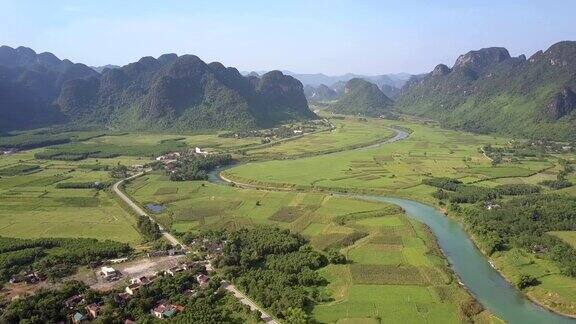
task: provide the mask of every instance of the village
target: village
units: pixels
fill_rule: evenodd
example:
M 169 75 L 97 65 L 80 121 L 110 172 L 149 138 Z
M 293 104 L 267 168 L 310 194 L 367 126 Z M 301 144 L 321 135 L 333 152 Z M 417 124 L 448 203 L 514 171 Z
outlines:
M 127 258 L 107 260 L 91 266 L 90 274 L 85 277 L 84 282 L 94 290 L 103 293 L 113 300 L 115 304 L 121 307 L 127 305 L 131 299 L 138 298 L 141 290 L 164 278 L 177 276 L 185 273 L 193 276 L 195 282 L 193 289 L 187 289 L 179 292 L 187 298 L 197 298 L 202 290 L 206 289 L 215 273 L 213 263 L 223 256 L 223 247 L 226 242 L 213 241 L 206 239 L 197 239 L 187 246 L 192 250 L 173 249 L 165 251 L 155 251 L 149 252 L 143 257 L 131 261 Z M 103 302 L 88 303 L 83 293 L 68 297 L 64 303 L 72 323 L 80 323 L 87 322 L 97 319 L 101 313 L 103 306 Z M 14 276 L 10 279 L 9 284 L 22 287 L 27 286 L 33 291 L 50 287 L 52 284 L 47 281 L 45 277 L 35 272 L 25 272 Z M 184 311 L 186 307 L 176 303 L 172 303 L 168 300 L 160 300 L 155 302 L 149 311 L 151 315 L 159 319 L 168 319 Z M 221 281 L 219 287 L 223 289 L 227 286 L 227 282 Z M 126 318 L 124 323 L 134 323 L 133 319 Z
M 326 119 L 316 119 L 295 124 L 287 125 L 283 125 L 278 127 L 260 130 L 255 130 L 239 132 L 232 132 L 220 134 L 219 137 L 230 138 L 260 137 L 262 145 L 263 144 L 271 143 L 273 141 L 282 140 L 295 137 L 300 136 L 318 131 L 322 129 L 332 129 L 333 125 Z

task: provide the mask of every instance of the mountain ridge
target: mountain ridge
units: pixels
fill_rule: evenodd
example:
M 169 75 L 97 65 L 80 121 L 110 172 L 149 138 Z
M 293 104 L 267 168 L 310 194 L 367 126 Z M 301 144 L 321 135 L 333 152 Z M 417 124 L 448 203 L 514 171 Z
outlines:
M 563 41 L 555 44 L 545 51 L 539 51 L 527 59 L 525 55 L 511 57 L 506 49 L 499 47 L 471 51 L 460 56 L 451 68 L 440 63 L 432 72 L 420 77 L 412 77 L 402 89 L 396 100 L 396 109 L 403 113 L 435 119 L 448 127 L 483 133 L 495 132 L 530 138 L 569 140 L 576 138 L 576 118 L 574 98 L 572 94 L 576 88 L 576 41 Z
M 227 67 L 218 62 L 206 63 L 194 55 L 163 54 L 157 58 L 144 57 L 137 61 L 118 68 L 104 68 L 101 73 L 86 65 L 59 59 L 51 53 L 37 54 L 31 49 L 21 47 L 14 49 L 3 45 L 0 50 L 0 130 L 26 129 L 64 123 L 79 124 L 94 124 L 125 129 L 150 129 L 182 131 L 192 131 L 210 129 L 242 129 L 258 127 L 268 127 L 292 120 L 317 118 L 308 107 L 301 82 L 278 71 L 272 71 L 260 77 L 244 77 L 235 68 Z
M 377 85 L 361 78 L 354 78 L 345 83 L 344 93 L 337 102 L 329 105 L 329 110 L 335 113 L 368 116 L 374 117 L 387 116 L 391 116 L 393 101 L 384 94 Z

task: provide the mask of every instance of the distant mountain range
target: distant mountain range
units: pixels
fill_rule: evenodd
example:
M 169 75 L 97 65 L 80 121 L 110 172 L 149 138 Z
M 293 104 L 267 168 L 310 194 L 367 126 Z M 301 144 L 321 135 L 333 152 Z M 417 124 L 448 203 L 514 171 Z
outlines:
M 396 109 L 404 113 L 426 117 L 438 120 L 445 126 L 483 133 L 495 132 L 506 133 L 531 138 L 543 138 L 576 141 L 576 42 L 565 41 L 552 45 L 546 52 L 539 51 L 528 59 L 523 55 L 512 58 L 505 48 L 494 47 L 471 51 L 460 56 L 452 67 L 440 64 L 431 72 L 423 76 L 413 77 L 403 88 L 396 100 Z
M 438 120 L 443 126 L 483 133 L 498 132 L 524 137 L 574 141 L 576 137 L 576 42 L 564 40 L 527 58 L 523 55 L 512 58 L 505 48 L 497 47 L 481 49 L 461 55 L 451 68 L 441 63 L 430 73 L 412 76 L 405 74 L 375 76 L 304 74 L 276 71 L 264 73 L 253 72 L 244 76 L 236 70 L 216 62 L 207 64 L 194 55 L 165 54 L 157 58 L 145 57 L 136 62 L 120 67 L 113 66 L 95 67 L 60 59 L 50 53 L 37 53 L 28 48 L 0 46 L 0 132 L 62 124 L 85 125 L 92 124 L 121 129 L 192 131 L 210 129 L 243 129 L 272 126 L 286 121 L 317 118 L 308 108 L 307 101 L 332 101 L 328 108 L 339 113 L 374 116 L 387 115 L 394 111 Z
M 300 74 L 287 71 L 283 71 L 284 74 L 290 75 L 301 81 L 305 85 L 310 85 L 316 87 L 322 84 L 327 85 L 332 85 L 338 82 L 346 82 L 355 78 L 359 78 L 367 80 L 379 86 L 386 85 L 392 86 L 396 88 L 401 88 L 405 82 L 409 80 L 412 75 L 406 73 L 375 75 L 362 75 L 350 73 L 336 76 L 329 76 L 321 73 L 311 74 Z
M 64 123 L 81 125 L 94 124 L 122 129 L 132 129 L 190 131 L 209 129 L 244 129 L 258 127 L 267 127 L 291 120 L 317 118 L 308 107 L 301 82 L 278 71 L 271 71 L 259 77 L 244 77 L 234 68 L 228 68 L 217 62 L 207 64 L 194 55 L 165 54 L 157 58 L 145 57 L 136 62 L 117 68 L 91 68 L 85 65 L 59 59 L 51 53 L 37 53 L 26 47 L 13 48 L 2 45 L 0 49 L 0 131 L 32 128 Z
M 283 73 L 292 76 L 300 81 L 308 88 L 307 95 L 307 99 L 314 101 L 331 100 L 329 99 L 324 99 L 321 92 L 325 92 L 327 87 L 336 91 L 338 95 L 342 95 L 345 83 L 352 79 L 357 78 L 366 80 L 377 85 L 388 97 L 393 98 L 400 93 L 402 87 L 413 75 L 405 73 L 376 75 L 362 75 L 350 73 L 336 76 L 329 76 L 321 73 L 311 74 L 300 74 L 284 70 Z M 244 75 L 260 75 L 266 72 L 260 71 L 254 72 L 243 72 Z M 318 94 L 313 96 L 314 92 Z M 323 87 L 319 89 L 320 85 Z

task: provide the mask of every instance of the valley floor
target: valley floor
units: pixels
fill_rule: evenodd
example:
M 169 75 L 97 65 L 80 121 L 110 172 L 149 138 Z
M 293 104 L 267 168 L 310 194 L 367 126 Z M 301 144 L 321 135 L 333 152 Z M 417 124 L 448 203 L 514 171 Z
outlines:
M 547 179 L 555 179 L 558 171 L 557 159 L 524 161 L 520 164 L 507 163 L 491 166 L 491 160 L 478 149 L 486 144 L 505 145 L 510 139 L 445 130 L 421 123 L 348 117 L 330 119 L 335 128 L 283 141 L 262 144 L 259 138 L 225 138 L 214 135 L 107 134 L 73 144 L 125 152 L 119 156 L 110 158 L 89 158 L 76 161 L 45 160 L 36 158 L 35 153 L 50 151 L 49 147 L 0 156 L 0 171 L 18 165 L 39 166 L 26 174 L 0 177 L 0 235 L 25 238 L 46 237 L 87 237 L 125 242 L 140 250 L 147 248 L 137 230 L 135 217 L 123 209 L 115 196 L 108 190 L 58 188 L 56 184 L 66 182 L 104 182 L 113 180 L 101 166 L 141 165 L 152 161 L 157 147 L 182 143 L 189 147 L 197 146 L 214 151 L 229 153 L 250 162 L 223 172 L 227 178 L 258 187 L 272 187 L 287 190 L 282 192 L 217 185 L 202 181 L 171 182 L 164 171 L 155 171 L 133 180 L 126 187 L 126 193 L 143 206 L 153 203 L 167 208 L 152 216 L 166 229 L 177 235 L 209 229 L 232 230 L 256 224 L 267 224 L 288 229 L 307 238 L 316 249 L 324 251 L 338 249 L 352 262 L 344 265 L 330 265 L 320 271 L 329 283 L 324 292 L 330 301 L 316 305 L 309 313 L 319 322 L 355 323 L 362 322 L 459 322 L 469 319 L 479 322 L 498 322 L 488 311 L 481 311 L 451 271 L 434 238 L 423 224 L 409 219 L 403 211 L 391 205 L 342 197 L 327 192 L 362 192 L 409 198 L 443 208 L 431 195 L 437 189 L 421 183 L 424 178 L 445 176 L 486 187 L 509 183 L 535 184 Z M 531 297 L 554 310 L 576 314 L 576 280 L 561 274 L 555 264 L 515 249 L 492 255 L 495 265 L 513 282 L 520 273 L 530 272 L 541 278 L 541 284 L 525 291 Z M 399 126 L 412 132 L 410 137 L 400 142 L 364 149 L 360 148 L 393 136 L 390 126 Z M 574 231 L 553 234 L 573 244 Z M 557 191 L 575 197 L 575 186 Z M 574 161 L 574 155 L 563 157 Z M 178 146 L 166 146 L 176 151 Z

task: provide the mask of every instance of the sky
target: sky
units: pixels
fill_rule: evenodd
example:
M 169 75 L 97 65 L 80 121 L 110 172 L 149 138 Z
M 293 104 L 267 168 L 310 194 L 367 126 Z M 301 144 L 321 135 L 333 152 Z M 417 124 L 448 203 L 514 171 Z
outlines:
M 348 72 L 371 75 L 390 73 L 421 73 L 431 71 L 439 62 L 451 66 L 459 55 L 475 49 L 493 46 L 506 47 L 514 57 L 523 53 L 528 56 L 561 40 L 576 40 L 576 0 L 482 0 L 420 0 L 306 0 L 210 0 L 0 0 L 0 45 L 27 46 L 39 52 L 49 51 L 60 57 L 94 66 L 109 64 L 124 65 L 145 56 L 158 56 L 164 53 L 193 54 L 207 62 L 218 61 L 243 71 L 280 69 L 301 73 L 343 74 Z

